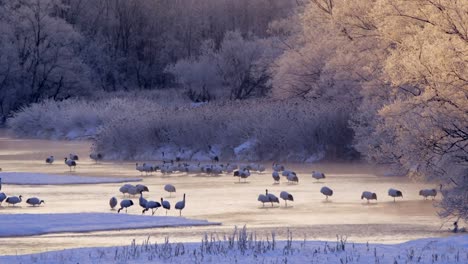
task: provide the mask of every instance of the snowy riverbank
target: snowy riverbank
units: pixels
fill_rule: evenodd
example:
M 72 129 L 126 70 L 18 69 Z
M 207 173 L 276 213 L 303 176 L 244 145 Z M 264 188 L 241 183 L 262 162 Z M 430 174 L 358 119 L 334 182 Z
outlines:
M 70 213 L 68 214 L 2 214 L 1 218 L 2 228 L 0 230 L 0 237 L 10 237 L 39 235 L 53 233 L 78 232 L 84 232 L 113 230 L 130 229 L 153 228 L 169 227 L 190 226 L 219 225 L 219 223 L 215 223 L 204 220 L 197 220 L 181 217 L 138 215 L 132 215 L 112 213 Z
M 379 244 L 355 244 L 343 238 L 328 242 L 318 241 L 293 240 L 292 233 L 287 241 L 276 241 L 273 234 L 268 238 L 260 240 L 253 234 L 243 229 L 236 231 L 229 236 L 221 239 L 216 235 L 206 235 L 200 243 L 169 243 L 169 239 L 164 243 L 160 244 L 152 243 L 150 239 L 136 243 L 133 241 L 129 246 L 98 248 L 81 248 L 27 255 L 9 256 L 0 257 L 0 263 L 46 263 L 50 264 L 59 263 L 181 263 L 445 263 L 468 263 L 468 235 L 461 235 L 444 238 L 431 238 L 415 240 L 400 244 L 387 245 Z
M 2 183 L 6 184 L 25 185 L 55 185 L 78 184 L 87 184 L 110 183 L 137 182 L 143 179 L 137 178 L 127 178 L 105 177 L 76 176 L 74 175 L 58 175 L 38 173 L 9 172 L 1 172 L 0 176 Z

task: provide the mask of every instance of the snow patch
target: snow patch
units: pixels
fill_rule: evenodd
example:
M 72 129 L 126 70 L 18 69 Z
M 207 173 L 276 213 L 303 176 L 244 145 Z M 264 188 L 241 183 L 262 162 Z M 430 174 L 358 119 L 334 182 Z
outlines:
M 129 178 L 103 177 L 99 177 L 68 175 L 58 175 L 38 173 L 11 172 L 10 172 L 0 172 L 0 178 L 2 179 L 2 183 L 6 184 L 29 185 L 55 185 L 78 184 L 85 184 L 108 183 L 113 183 L 134 182 L 141 181 L 141 178 Z
M 0 229 L 0 237 L 10 237 L 39 235 L 52 233 L 75 232 L 86 232 L 125 229 L 134 229 L 164 227 L 195 226 L 217 225 L 221 224 L 204 220 L 195 220 L 182 217 L 133 215 L 113 213 L 70 213 L 68 214 L 3 214 L 1 218 L 3 228 Z

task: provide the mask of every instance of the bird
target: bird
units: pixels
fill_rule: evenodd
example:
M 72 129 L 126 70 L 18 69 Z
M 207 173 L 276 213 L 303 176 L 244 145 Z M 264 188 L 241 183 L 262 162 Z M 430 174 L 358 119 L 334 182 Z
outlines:
M 170 210 L 171 207 L 169 201 L 165 200 L 163 200 L 162 196 L 161 199 L 161 204 L 164 209 L 166 209 L 166 214 L 167 216 L 167 211 Z
M 174 186 L 171 184 L 167 184 L 164 186 L 164 190 L 170 193 L 170 198 L 172 194 L 174 192 L 176 192 L 176 190 L 175 186 Z
M 133 185 L 129 184 L 125 184 L 119 188 L 119 190 L 125 197 L 125 193 L 128 193 L 129 188 L 134 187 Z
M 45 162 L 48 164 L 52 164 L 54 161 L 54 156 L 50 156 L 46 158 Z
M 78 155 L 70 153 L 69 155 L 69 159 L 77 161 L 78 159 L 79 161 L 79 159 Z
M 185 207 L 185 201 L 186 195 L 184 192 L 183 199 L 183 200 L 176 203 L 175 205 L 175 209 L 179 210 L 180 214 L 178 215 L 181 216 L 181 212 Z
M 152 215 L 154 215 L 154 214 L 159 207 L 161 207 L 161 204 L 159 202 L 153 201 L 147 201 L 146 206 L 146 208 L 142 211 L 142 215 L 143 214 L 150 209 L 152 210 Z
M 278 184 L 280 180 L 280 176 L 278 171 L 273 171 L 272 174 L 273 180 L 274 178 L 274 183 L 277 184 Z
M 377 200 L 377 196 L 376 193 L 373 193 L 368 191 L 364 191 L 361 196 L 361 199 L 367 199 L 368 204 L 369 202 L 369 200 Z
M 275 163 L 272 164 L 272 169 L 275 171 L 284 171 L 285 169 L 286 168 L 282 165 Z
M 136 167 L 136 171 L 137 169 L 140 173 L 141 176 L 142 174 L 145 170 L 145 163 L 142 164 L 144 165 L 139 165 L 137 162 L 135 166 Z
M 273 203 L 279 203 L 279 200 L 274 194 L 268 193 L 268 190 L 266 190 L 266 195 L 268 198 L 268 199 L 272 206 L 273 208 Z
M 101 153 L 92 153 L 88 156 L 97 163 L 100 160 L 102 160 L 103 156 Z
M 69 166 L 71 172 L 71 167 L 75 168 L 74 169 L 74 170 L 76 169 L 76 165 L 77 165 L 75 161 L 76 160 L 70 159 L 69 159 L 65 157 L 64 160 L 65 164 L 68 166 Z
M 288 174 L 287 178 L 289 182 L 296 182 L 298 185 L 298 177 L 295 172 L 292 172 Z
M 1 192 L 0 193 L 0 204 L 2 204 L 2 203 L 7 197 L 5 193 Z
M 142 192 L 140 192 L 139 205 L 144 209 L 146 209 L 147 200 L 144 198 Z
M 129 186 L 128 190 L 128 194 L 134 196 L 138 194 L 139 193 L 137 187 L 135 186 Z
M 30 197 L 32 198 L 28 198 L 26 201 L 26 203 L 31 205 L 34 206 L 38 205 L 38 206 L 42 203 L 43 203 L 45 204 L 44 200 L 40 200 L 39 198 L 35 197 Z
M 312 177 L 317 180 L 317 181 L 321 179 L 325 179 L 326 177 L 324 173 L 317 171 L 312 171 Z
M 10 205 L 16 205 L 17 203 L 21 203 L 22 201 L 22 195 L 19 195 L 19 197 L 15 196 L 11 196 L 7 198 L 6 199 L 6 203 L 8 203 Z
M 149 190 L 147 186 L 140 184 L 138 184 L 134 187 L 136 187 L 138 192 L 149 192 Z
M 394 198 L 394 202 L 395 202 L 395 198 L 398 197 L 402 197 L 403 199 L 403 195 L 401 191 L 396 189 L 390 188 L 388 191 L 388 195 Z
M 326 196 L 326 200 L 328 200 L 328 197 L 333 195 L 333 190 L 326 186 L 325 186 L 321 188 L 320 192 L 324 195 Z
M 123 200 L 120 202 L 120 206 L 122 206 L 118 209 L 118 213 L 120 213 L 121 210 L 125 208 L 125 212 L 127 213 L 127 208 L 133 206 L 131 205 L 135 205 L 134 204 L 132 200 Z
M 266 194 L 260 194 L 257 199 L 258 201 L 262 202 L 262 207 L 264 207 L 264 204 L 268 202 L 269 202 L 269 200 Z
M 236 171 L 234 171 L 233 176 L 235 177 L 239 177 L 239 183 L 241 178 L 245 180 L 243 181 L 246 182 L 246 180 L 251 174 L 249 169 L 246 168 L 240 169 Z
M 285 191 L 282 191 L 280 194 L 280 198 L 282 198 L 285 202 L 285 207 L 287 207 L 287 200 L 294 201 L 294 199 L 292 195 Z
M 109 206 L 110 204 L 111 209 L 113 209 L 117 206 L 118 202 L 117 198 L 116 197 L 112 197 L 109 201 Z
M 421 191 L 420 189 L 419 195 L 424 197 L 425 199 L 426 200 L 428 196 L 432 196 L 434 200 L 437 195 L 437 190 L 435 189 L 422 189 Z

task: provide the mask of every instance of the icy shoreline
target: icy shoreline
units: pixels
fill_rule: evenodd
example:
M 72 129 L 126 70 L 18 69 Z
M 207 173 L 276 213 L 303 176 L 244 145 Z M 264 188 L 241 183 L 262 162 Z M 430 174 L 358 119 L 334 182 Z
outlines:
M 2 179 L 2 183 L 6 184 L 23 185 L 57 185 L 80 184 L 88 184 L 111 183 L 136 182 L 143 180 L 140 178 L 127 178 L 105 177 L 80 176 L 72 175 L 58 175 L 39 173 L 8 172 L 0 172 L 0 178 Z
M 115 213 L 78 213 L 56 214 L 2 214 L 1 221 L 3 228 L 0 229 L 0 237 L 11 237 L 39 235 L 55 233 L 84 232 L 130 229 L 157 228 L 168 227 L 217 225 L 221 223 L 210 222 L 203 220 L 188 219 L 183 217 L 138 215 L 119 214 Z

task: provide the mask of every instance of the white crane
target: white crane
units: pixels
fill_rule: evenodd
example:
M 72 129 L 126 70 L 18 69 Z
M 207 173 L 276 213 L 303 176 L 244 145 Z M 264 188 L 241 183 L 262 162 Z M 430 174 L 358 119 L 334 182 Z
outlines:
M 6 199 L 6 203 L 10 204 L 8 205 L 12 205 L 16 206 L 15 205 L 22 202 L 22 195 L 19 195 L 19 197 L 15 196 L 11 196 Z
M 109 206 L 110 204 L 111 209 L 115 209 L 116 205 L 117 207 L 118 201 L 116 197 L 112 197 L 109 201 Z
M 285 207 L 287 207 L 287 202 L 288 200 L 293 201 L 294 201 L 294 199 L 292 195 L 285 191 L 282 191 L 280 194 L 280 198 L 284 200 L 285 202 Z
M 7 197 L 5 193 L 1 192 L 0 193 L 0 206 Z
M 169 201 L 165 200 L 163 200 L 162 196 L 161 199 L 161 204 L 164 209 L 166 209 L 166 214 L 167 216 L 167 211 L 170 210 L 171 207 Z
M 321 179 L 325 179 L 326 177 L 324 173 L 317 171 L 312 171 L 312 177 L 318 181 Z
M 139 204 L 141 208 L 142 207 L 144 209 L 146 209 L 147 200 L 144 198 L 142 193 L 144 192 L 140 192 Z
M 273 203 L 279 203 L 279 200 L 274 194 L 268 193 L 268 190 L 266 190 L 266 194 L 268 198 L 270 203 L 271 203 L 271 204 L 273 208 Z
M 361 196 L 361 199 L 367 199 L 368 204 L 369 202 L 369 200 L 377 200 L 377 196 L 376 193 L 375 193 L 368 191 L 364 191 Z
M 273 171 L 272 174 L 272 178 L 274 179 L 274 183 L 277 184 L 279 184 L 280 178 L 279 172 L 277 171 Z
M 297 185 L 298 183 L 298 177 L 295 172 L 290 172 L 292 173 L 288 174 L 287 178 L 289 182 L 294 182 L 292 183 L 296 182 Z
M 269 200 L 267 196 L 268 192 L 268 190 L 266 190 L 266 194 L 261 194 L 259 195 L 257 200 L 261 202 L 262 202 L 262 207 L 264 207 L 264 204 L 269 202 Z
M 122 206 L 118 209 L 118 213 L 120 213 L 121 210 L 125 208 L 125 212 L 127 213 L 127 208 L 133 206 L 134 204 L 132 200 L 123 200 L 120 202 L 120 206 Z
M 170 193 L 170 198 L 173 192 L 174 194 L 176 191 L 175 185 L 174 187 L 172 184 L 167 184 L 164 186 L 164 190 Z
M 328 197 L 333 195 L 333 190 L 326 186 L 325 186 L 321 188 L 320 192 L 324 195 L 326 196 L 326 200 L 328 200 Z
M 388 195 L 394 198 L 394 202 L 396 201 L 395 198 L 398 197 L 402 197 L 403 199 L 403 195 L 401 191 L 396 189 L 390 188 L 388 191 Z
M 35 197 L 31 197 L 26 200 L 26 203 L 30 205 L 35 206 L 37 205 L 38 206 L 43 203 L 45 204 L 44 200 L 40 200 L 39 198 Z
M 103 159 L 103 155 L 100 153 L 92 153 L 88 156 L 93 160 L 94 160 L 97 165 L 98 161 L 102 160 Z
M 147 186 L 140 184 L 138 184 L 134 187 L 136 187 L 138 192 L 149 192 L 149 190 Z
M 155 201 L 147 201 L 146 206 L 146 208 L 142 211 L 142 215 L 143 214 L 150 209 L 152 210 L 152 215 L 154 215 L 154 214 L 159 207 L 161 207 L 161 204 L 159 202 Z
M 119 188 L 119 191 L 125 196 L 126 193 L 128 193 L 129 188 L 134 187 L 132 184 L 125 184 Z
M 48 164 L 52 164 L 54 161 L 54 156 L 50 156 L 46 158 L 45 162 Z
M 75 171 L 76 167 L 76 165 L 77 165 L 75 161 L 76 160 L 70 159 L 69 159 L 65 157 L 64 160 L 65 164 L 68 166 L 69 166 L 71 172 L 72 169 L 71 168 L 73 167 Z
M 184 192 L 183 199 L 183 200 L 176 203 L 175 205 L 175 209 L 179 210 L 180 214 L 178 215 L 181 216 L 181 212 L 185 207 L 186 195 Z
M 421 191 L 420 189 L 419 195 L 424 197 L 425 201 L 427 198 L 427 197 L 432 196 L 434 200 L 437 195 L 437 190 L 435 189 L 422 189 Z

